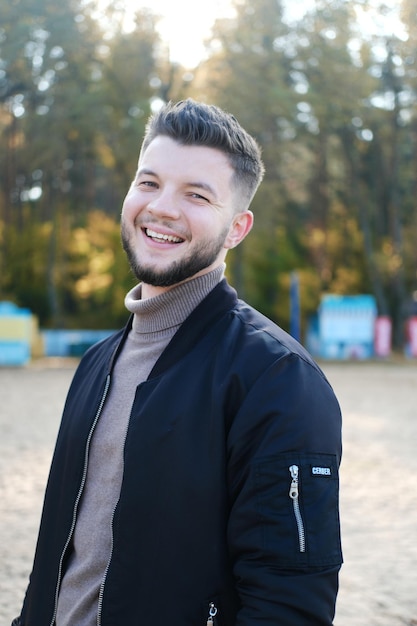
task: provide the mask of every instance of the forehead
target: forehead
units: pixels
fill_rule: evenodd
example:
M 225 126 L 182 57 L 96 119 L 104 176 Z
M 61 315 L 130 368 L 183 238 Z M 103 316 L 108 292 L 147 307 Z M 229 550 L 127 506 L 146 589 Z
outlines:
M 220 150 L 210 147 L 198 145 L 184 145 L 168 137 L 160 135 L 153 139 L 147 147 L 141 154 L 139 160 L 139 167 L 151 167 L 156 168 L 155 172 L 168 170 L 173 172 L 178 171 L 196 172 L 201 171 L 215 172 L 222 173 L 229 178 L 233 172 L 232 168 L 226 154 Z

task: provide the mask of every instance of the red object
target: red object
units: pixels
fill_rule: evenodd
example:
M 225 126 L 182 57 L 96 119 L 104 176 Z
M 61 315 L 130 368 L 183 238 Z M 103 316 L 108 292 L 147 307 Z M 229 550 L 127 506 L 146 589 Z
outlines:
M 386 316 L 378 316 L 375 322 L 375 334 L 374 347 L 376 356 L 382 357 L 386 357 L 390 355 L 391 351 L 392 331 L 392 323 L 390 317 Z M 416 338 L 417 340 L 417 333 Z
M 413 316 L 408 319 L 407 324 L 407 334 L 408 344 L 410 356 L 417 357 L 417 316 Z

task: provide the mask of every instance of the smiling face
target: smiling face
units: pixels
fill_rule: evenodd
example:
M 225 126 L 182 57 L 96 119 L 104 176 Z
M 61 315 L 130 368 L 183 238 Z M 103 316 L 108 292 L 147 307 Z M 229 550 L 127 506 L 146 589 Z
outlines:
M 216 149 L 195 145 L 183 145 L 161 134 L 155 138 L 141 155 L 137 173 L 123 204 L 122 215 L 122 241 L 133 271 L 138 279 L 143 282 L 142 297 L 150 297 L 192 277 L 206 273 L 223 263 L 228 249 L 235 247 L 251 229 L 253 218 L 250 211 L 236 212 L 238 193 L 232 182 L 233 170 L 224 153 Z

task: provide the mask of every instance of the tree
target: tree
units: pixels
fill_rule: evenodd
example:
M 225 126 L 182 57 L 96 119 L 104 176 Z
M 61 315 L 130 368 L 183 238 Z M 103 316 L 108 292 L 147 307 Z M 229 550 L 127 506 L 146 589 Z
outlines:
M 155 88 L 151 82 L 157 74 L 157 38 L 154 18 L 147 12 L 137 13 L 134 29 L 127 33 L 121 30 L 105 36 L 94 16 L 94 4 L 66 2 L 60 4 L 50 0 L 21 0 L 0 8 L 0 92 L 1 98 L 0 121 L 1 141 L 5 149 L 0 152 L 1 175 L 0 222 L 2 241 L 0 255 L 3 271 L 0 280 L 0 293 L 39 313 L 42 324 L 64 325 L 68 322 L 71 285 L 69 244 L 73 230 L 85 226 L 90 212 L 99 206 L 118 219 L 122 200 L 133 176 L 138 149 Z M 34 247 L 11 250 L 12 242 L 30 232 L 34 243 L 42 246 L 44 262 L 34 262 Z M 39 281 L 36 299 L 28 296 L 34 284 L 32 273 L 36 265 Z M 18 277 L 19 287 L 14 287 Z M 47 239 L 41 233 L 48 233 Z
M 293 81 L 291 75 L 292 54 L 287 45 L 291 35 L 283 19 L 283 7 L 275 0 L 258 0 L 250 2 L 243 0 L 235 3 L 236 17 L 217 21 L 213 31 L 210 59 L 198 70 L 194 88 L 199 88 L 203 98 L 213 102 L 236 115 L 242 125 L 257 138 L 263 149 L 263 158 L 266 168 L 266 177 L 252 205 L 256 216 L 254 232 L 248 240 L 231 255 L 229 270 L 233 275 L 240 291 L 272 317 L 276 317 L 279 283 L 278 276 L 286 251 L 276 249 L 280 229 L 286 229 L 286 225 L 291 216 L 284 208 L 291 203 L 293 164 L 298 148 L 291 143 L 295 135 L 292 117 L 295 95 L 291 87 Z M 290 249 L 298 244 L 289 238 L 281 240 L 282 244 Z

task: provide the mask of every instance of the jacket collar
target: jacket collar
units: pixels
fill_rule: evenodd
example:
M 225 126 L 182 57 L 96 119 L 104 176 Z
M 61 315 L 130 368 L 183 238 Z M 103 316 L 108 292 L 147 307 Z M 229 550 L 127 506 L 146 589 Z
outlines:
M 206 297 L 194 310 L 183 323 L 159 358 L 151 372 L 149 378 L 157 376 L 170 367 L 190 350 L 200 338 L 222 317 L 236 305 L 237 301 L 237 292 L 229 285 L 224 278 Z
M 222 317 L 230 310 L 234 308 L 237 302 L 237 292 L 223 278 L 191 313 L 178 330 L 155 364 L 148 378 L 157 377 L 186 354 L 205 333 Z M 116 346 L 111 355 L 109 366 L 111 372 L 132 327 L 133 315 L 131 315 L 124 330 L 118 333 Z

